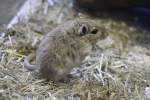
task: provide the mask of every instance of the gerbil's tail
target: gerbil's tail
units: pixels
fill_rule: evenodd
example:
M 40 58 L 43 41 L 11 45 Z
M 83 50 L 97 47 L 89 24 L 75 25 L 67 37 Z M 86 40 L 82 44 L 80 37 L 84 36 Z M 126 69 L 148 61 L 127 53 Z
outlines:
M 24 61 L 24 66 L 27 70 L 31 71 L 35 71 L 37 69 L 36 65 L 33 65 L 29 63 L 29 59 L 26 55 Z

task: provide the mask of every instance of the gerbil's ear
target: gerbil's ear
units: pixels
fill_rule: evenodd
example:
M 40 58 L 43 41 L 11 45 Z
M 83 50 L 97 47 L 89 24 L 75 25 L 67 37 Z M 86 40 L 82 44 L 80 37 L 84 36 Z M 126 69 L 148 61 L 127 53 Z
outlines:
M 82 24 L 79 29 L 79 34 L 80 36 L 84 36 L 84 35 L 88 34 L 89 30 L 89 27 L 87 25 L 83 24 Z
M 93 34 L 97 34 L 98 32 L 98 28 L 94 27 L 92 28 L 90 33 Z

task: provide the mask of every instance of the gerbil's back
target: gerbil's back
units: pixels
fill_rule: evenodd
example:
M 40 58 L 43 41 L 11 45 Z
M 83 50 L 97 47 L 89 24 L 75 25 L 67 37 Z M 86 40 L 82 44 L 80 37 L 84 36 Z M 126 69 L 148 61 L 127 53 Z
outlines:
M 70 70 L 74 67 L 79 65 L 84 58 L 86 54 L 87 53 L 83 53 L 85 46 L 84 48 L 84 43 L 79 43 L 78 44 L 79 40 L 78 38 L 74 39 L 75 38 L 61 37 L 57 37 L 57 38 L 53 40 L 53 39 L 44 45 L 41 45 L 41 46 L 38 51 L 37 59 L 37 63 L 40 67 L 40 69 L 39 69 L 42 74 L 43 77 L 49 79 L 54 80 L 58 79 L 57 80 L 62 77 L 69 73 Z M 51 77 L 49 76 L 47 75 L 51 75 Z

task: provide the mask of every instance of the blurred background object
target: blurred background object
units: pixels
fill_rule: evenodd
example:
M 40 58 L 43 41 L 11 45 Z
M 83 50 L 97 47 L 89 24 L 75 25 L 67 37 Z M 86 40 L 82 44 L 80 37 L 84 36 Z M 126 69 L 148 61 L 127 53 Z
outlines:
M 132 4 L 136 1 L 134 0 L 73 0 L 74 7 L 77 9 L 82 9 L 90 12 L 95 11 L 112 10 L 117 9 L 126 9 L 132 6 Z
M 22 5 L 20 8 L 16 9 L 17 11 L 17 12 L 10 21 L 7 26 L 7 28 L 11 28 L 14 24 L 18 23 L 20 20 L 25 21 L 27 21 L 31 15 L 35 13 L 38 9 L 40 9 L 41 6 L 43 2 L 43 0 L 26 0 Z
M 135 24 L 140 26 L 145 27 L 150 26 L 150 19 L 149 21 L 150 15 L 150 0 L 69 0 L 72 1 L 73 7 L 77 10 L 83 12 L 87 12 L 92 15 L 97 15 L 101 17 L 104 17 L 100 15 L 102 14 L 102 13 L 107 11 L 109 17 L 112 16 L 117 16 L 117 20 L 121 17 L 127 19 L 129 19 L 134 16 L 136 20 L 135 19 Z M 27 20 L 27 18 L 30 14 L 35 12 L 42 7 L 49 8 L 49 6 L 43 4 L 44 1 L 46 1 L 52 6 L 54 2 L 58 1 L 60 0 L 1 0 L 0 3 L 0 25 L 4 24 L 8 25 L 7 28 L 9 28 L 20 20 L 25 20 L 25 17 Z M 45 11 L 47 11 L 46 9 Z
M 8 24 L 13 17 L 14 15 L 15 17 L 15 15 L 18 11 L 18 10 L 24 2 L 26 0 L 1 0 L 0 3 L 0 25 L 4 24 Z
M 114 16 L 115 14 L 115 17 L 123 17 L 128 19 L 130 15 L 131 16 L 134 17 L 135 21 L 135 24 L 142 27 L 149 27 L 150 25 L 150 19 L 149 21 L 150 15 L 150 0 L 73 0 L 73 7 L 77 10 L 82 12 L 86 12 L 92 15 L 96 15 L 100 16 L 98 15 L 103 12 L 103 11 L 108 13 L 109 15 Z
M 142 27 L 149 27 L 150 25 L 150 0 L 136 0 L 138 1 L 134 4 L 133 8 L 133 11 L 136 17 L 137 17 L 136 24 L 140 25 Z

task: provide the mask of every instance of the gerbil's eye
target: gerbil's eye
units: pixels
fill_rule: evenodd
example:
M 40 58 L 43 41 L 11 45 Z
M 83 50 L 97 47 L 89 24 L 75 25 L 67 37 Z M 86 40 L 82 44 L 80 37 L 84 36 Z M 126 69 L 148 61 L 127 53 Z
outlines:
M 92 34 L 97 34 L 98 30 L 98 29 L 94 27 L 91 31 Z
M 87 34 L 89 29 L 88 30 L 88 26 L 87 26 L 83 24 L 82 24 L 80 28 L 79 29 L 79 34 L 82 36 L 86 34 Z

